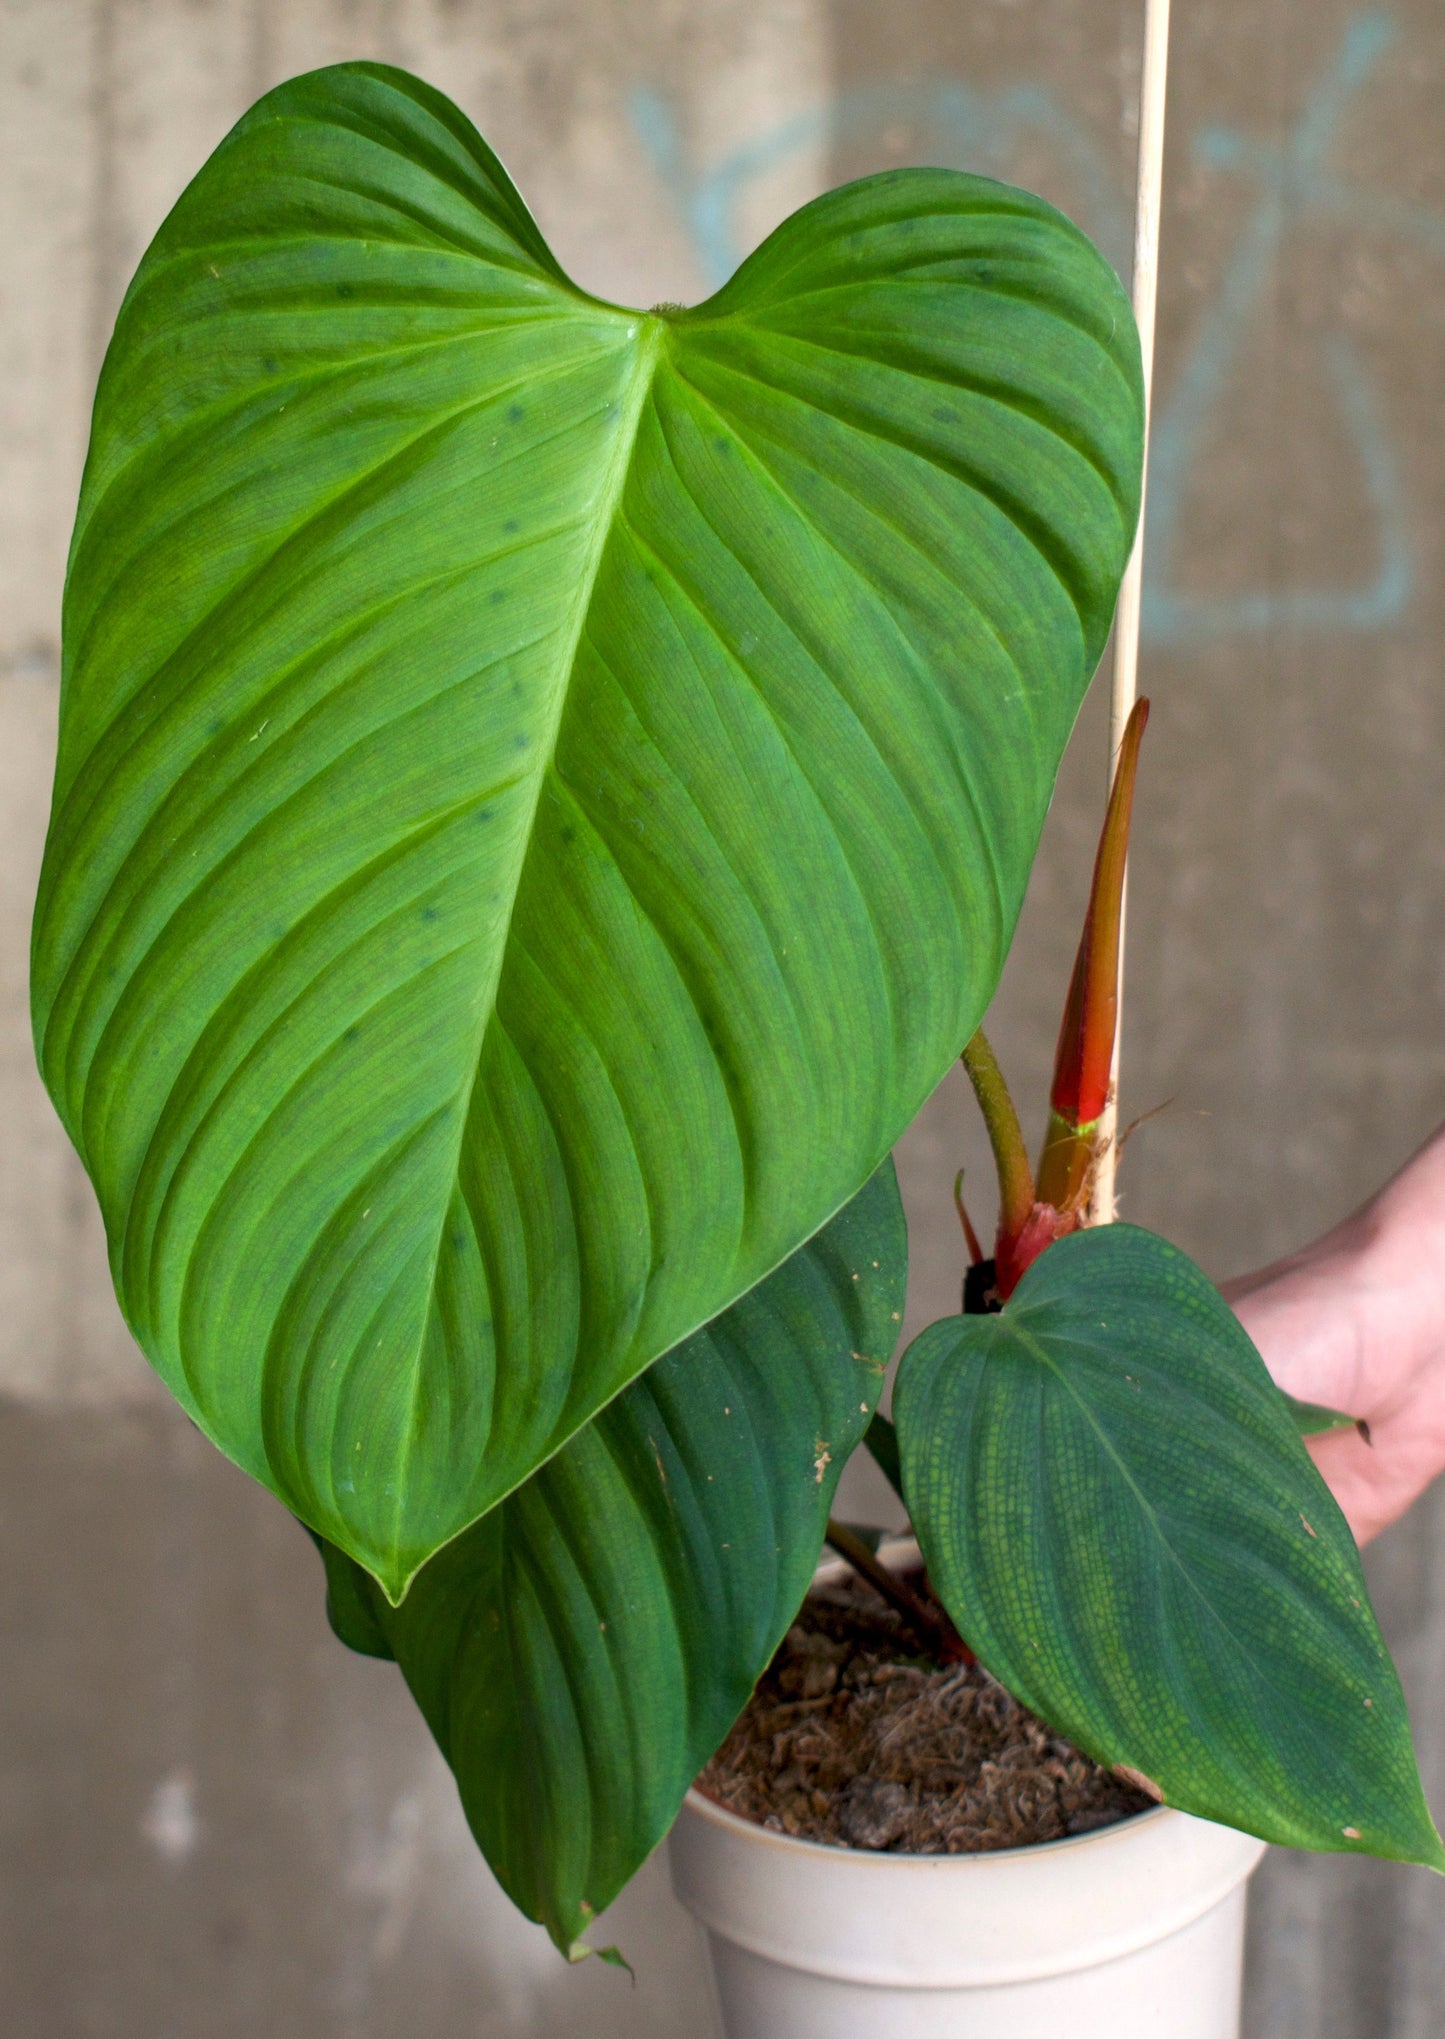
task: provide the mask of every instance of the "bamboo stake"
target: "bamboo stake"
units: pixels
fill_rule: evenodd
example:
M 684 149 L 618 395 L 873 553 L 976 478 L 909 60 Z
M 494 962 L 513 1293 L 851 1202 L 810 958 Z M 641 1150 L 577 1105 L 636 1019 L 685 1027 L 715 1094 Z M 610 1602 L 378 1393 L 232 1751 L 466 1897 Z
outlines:
M 1151 416 L 1169 30 L 1170 0 L 1147 0 L 1141 83 L 1133 283 L 1133 306 L 1141 344 L 1145 406 L 1146 470 L 1149 420 Z M 1144 532 L 1144 505 L 1141 497 L 1139 528 L 1122 586 L 1115 621 L 1109 740 L 1110 781 L 1131 708 L 1136 698 Z M 1100 1148 L 1091 1198 L 1090 1223 L 1110 1223 L 1115 1215 L 1115 1179 L 1117 1156 L 1117 1094 L 1120 1034 L 1122 1029 L 1126 893 L 1120 920 L 1118 1018 L 1109 1099 L 1100 1129 Z

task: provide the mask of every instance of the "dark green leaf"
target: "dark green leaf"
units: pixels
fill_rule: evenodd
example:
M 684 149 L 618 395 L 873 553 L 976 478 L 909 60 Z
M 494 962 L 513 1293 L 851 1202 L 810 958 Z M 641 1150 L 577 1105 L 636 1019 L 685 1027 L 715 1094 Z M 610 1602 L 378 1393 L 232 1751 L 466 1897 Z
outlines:
M 496 159 L 449 101 L 404 73 L 354 64 L 291 81 L 259 102 L 218 149 L 161 228 L 126 296 L 102 376 L 66 594 L 60 757 L 35 936 L 33 1009 L 44 1076 L 100 1194 L 122 1306 L 140 1343 L 205 1432 L 398 1596 L 425 1557 L 510 1491 L 651 1361 L 760 1280 L 862 1185 L 974 1028 L 1000 970 L 1065 738 L 1106 633 L 1136 517 L 1142 420 L 1137 340 L 1120 285 L 1086 239 L 1038 199 L 952 171 L 902 171 L 839 190 L 797 213 L 701 308 L 637 313 L 592 299 L 563 277 Z
M 321 1553 L 326 1576 L 326 1613 L 334 1634 L 354 1652 L 393 1661 L 394 1655 L 379 1612 L 388 1604 L 378 1593 L 374 1581 L 356 1562 L 313 1532 L 309 1532 Z
M 1102 1762 L 1127 1765 L 1154 1782 L 1168 1803 L 1293 1846 L 1357 1850 L 1445 1867 L 1420 1788 L 1398 1681 L 1372 1616 L 1354 1543 L 1250 1341 L 1216 1290 L 1183 1254 L 1142 1229 L 1121 1224 L 1065 1237 L 1035 1262 L 1000 1315 L 952 1319 L 929 1328 L 904 1354 L 894 1391 L 907 1497 L 935 1588 L 978 1657 L 1029 1706 Z
M 1359 1419 L 1325 1406 L 1301 1401 L 1280 1391 L 1282 1399 L 1291 1419 L 1301 1436 L 1319 1435 L 1342 1429 L 1352 1428 L 1361 1431 L 1368 1438 L 1368 1427 Z
M 801 1601 L 818 1558 L 840 1469 L 868 1423 L 896 1337 L 906 1278 L 906 1236 L 891 1163 L 842 1212 L 755 1291 L 652 1367 L 517 1492 L 424 1567 L 398 1611 L 352 1561 L 340 1557 L 388 1641 L 454 1769 L 473 1831 L 507 1892 L 568 1951 L 665 1833 L 689 1784 L 733 1723 Z
M 901 1500 L 903 1495 L 901 1462 L 895 1425 L 887 1418 L 878 1413 L 870 1422 L 863 1440 L 868 1451 Z

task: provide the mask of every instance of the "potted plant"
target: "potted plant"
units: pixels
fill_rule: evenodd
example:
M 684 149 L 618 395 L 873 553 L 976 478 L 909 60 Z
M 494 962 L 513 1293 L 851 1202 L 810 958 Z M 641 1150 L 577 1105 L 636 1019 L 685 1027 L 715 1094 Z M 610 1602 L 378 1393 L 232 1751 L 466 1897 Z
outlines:
M 1223 2039 L 1237 2033 L 1246 1881 L 1270 1838 L 1321 1846 L 1321 1812 L 1364 1780 L 1329 1774 L 1340 1725 L 1317 1730 L 1318 1688 L 1341 1674 L 1373 1722 L 1381 1644 L 1343 1645 L 1322 1682 L 1319 1582 L 1329 1574 L 1293 1547 L 1319 1541 L 1317 1496 L 1297 1484 L 1299 1440 L 1352 1420 L 1279 1393 L 1218 1293 L 1182 1255 L 1139 1227 L 1108 1225 L 1086 1236 L 1111 1093 L 1124 873 L 1135 776 L 1149 703 L 1139 701 L 1125 730 L 1058 1042 L 1047 1134 L 1035 1173 L 1002 1072 L 981 1030 L 962 1054 L 995 1151 L 1001 1205 L 994 1252 L 986 1256 L 955 1185 L 969 1258 L 961 1315 L 933 1325 L 903 1353 L 893 1397 L 897 1424 L 875 1415 L 864 1440 L 918 1525 L 920 1543 L 894 1545 L 895 1562 L 927 1565 L 937 1595 L 1002 1682 L 1157 1806 L 1147 1814 L 1085 1798 L 1077 1830 L 1063 1820 L 1069 1786 L 1044 1808 L 1049 1831 L 1070 1837 L 1002 1848 L 997 1834 L 931 1836 L 931 1852 L 908 1851 L 909 1832 L 926 1826 L 898 1783 L 871 1786 L 864 1798 L 863 1845 L 904 1850 L 876 1856 L 802 1840 L 737 1765 L 772 1740 L 770 1770 L 795 1769 L 777 1692 L 753 1702 L 757 1717 L 689 1796 L 671 1843 L 676 1890 L 708 1929 L 728 2039 L 785 2031 L 821 2039 L 884 2031 L 1006 2039 L 1069 2028 L 1126 2038 Z M 937 1699 L 907 1686 L 885 1714 L 875 1749 L 938 1731 L 927 1715 L 958 1682 L 927 1606 L 893 1590 L 913 1639 L 898 1654 L 934 1661 Z M 886 1593 L 889 1585 L 855 1530 L 830 1523 L 829 1540 Z M 1352 1614 L 1366 1605 L 1351 1547 L 1326 1492 L 1330 1535 L 1350 1567 L 1341 1580 Z M 818 1748 L 820 1778 L 839 1763 L 815 1714 L 799 1731 Z M 877 1673 L 865 1657 L 858 1686 L 833 1703 L 846 1714 Z M 968 1705 L 954 1702 L 961 1742 L 976 1742 Z M 769 1811 L 762 1835 L 733 1808 Z M 1014 1791 L 1037 1790 L 1028 1769 L 1013 1769 Z M 1336 1846 L 1364 1840 L 1345 1815 Z
M 1055 1094 L 1061 1125 L 1034 1185 L 976 1034 L 1010 939 L 1064 743 L 1104 642 L 1138 514 L 1143 409 L 1136 337 L 1119 283 L 1085 237 L 1038 198 L 953 171 L 899 171 L 836 190 L 790 218 L 706 305 L 635 312 L 592 299 L 564 277 L 495 157 L 445 97 L 398 71 L 358 63 L 297 78 L 261 100 L 222 143 L 161 227 L 125 297 L 102 374 L 67 580 L 61 735 L 32 961 L 37 1057 L 104 1211 L 116 1290 L 135 1337 L 199 1426 L 298 1515 L 323 1546 L 333 1623 L 352 1646 L 396 1658 L 453 1767 L 474 1832 L 507 1891 L 568 1953 L 666 1830 L 793 1619 L 819 1557 L 840 1467 L 867 1433 L 898 1471 L 937 1592 L 983 1663 L 1092 1754 L 1141 1774 L 1171 1806 L 1271 1839 L 1442 1863 L 1348 1533 L 1243 1332 L 1182 1254 L 1132 1227 L 1076 1229 L 1093 1136 L 1083 1091 Z M 901 1316 L 907 1250 L 888 1150 L 967 1044 L 1005 1182 L 994 1313 L 937 1325 L 904 1356 L 891 1430 L 871 1427 Z M 1097 1050 L 1096 937 L 1084 944 L 1074 1036 Z

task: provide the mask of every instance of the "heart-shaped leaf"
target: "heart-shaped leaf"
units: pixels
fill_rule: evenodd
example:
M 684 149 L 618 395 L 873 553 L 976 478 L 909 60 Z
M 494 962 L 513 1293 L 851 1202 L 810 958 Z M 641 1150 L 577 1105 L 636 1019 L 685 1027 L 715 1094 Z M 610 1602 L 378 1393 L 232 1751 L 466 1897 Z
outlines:
M 654 1365 L 513 1495 L 428 1564 L 397 1611 L 352 1561 L 328 1551 L 329 1611 L 341 1639 L 372 1654 L 394 1653 L 456 1773 L 464 1805 L 479 1842 L 508 1893 L 568 1951 L 666 1832 L 689 1784 L 727 1733 L 803 1598 L 817 1560 L 839 1471 L 867 1426 L 896 1337 L 906 1282 L 906 1234 L 891 1163 L 819 1235 L 727 1313 Z
M 1143 1229 L 1117 1224 L 1063 1238 L 1034 1263 L 1000 1314 L 949 1319 L 926 1330 L 902 1358 L 893 1399 L 908 1502 L 935 1588 L 978 1657 L 1028 1705 L 1098 1760 L 1142 1772 L 1170 1804 L 1292 1846 L 1360 1851 L 1445 1866 L 1422 1795 L 1399 1683 L 1372 1615 L 1354 1542 L 1253 1345 L 1215 1288 L 1184 1254 Z
M 634 313 L 592 299 L 563 277 L 495 158 L 448 100 L 402 73 L 356 64 L 294 80 L 262 100 L 221 145 L 161 228 L 127 294 L 103 371 L 67 586 L 61 740 L 33 957 L 36 1032 L 45 1078 L 100 1195 L 121 1303 L 141 1345 L 208 1435 L 398 1594 L 428 1554 L 506 1494 L 647 1364 L 756 1283 L 859 1189 L 972 1030 L 1000 971 L 1066 733 L 1105 636 L 1136 516 L 1142 426 L 1137 340 L 1119 283 L 1083 236 L 1037 199 L 950 171 L 904 171 L 833 192 L 790 219 L 705 306 Z

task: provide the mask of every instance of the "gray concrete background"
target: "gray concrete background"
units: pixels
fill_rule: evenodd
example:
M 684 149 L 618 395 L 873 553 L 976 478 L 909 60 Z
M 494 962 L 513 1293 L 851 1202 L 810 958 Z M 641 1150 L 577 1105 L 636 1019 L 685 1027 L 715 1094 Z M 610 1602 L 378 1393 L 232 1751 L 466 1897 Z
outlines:
M 114 1311 L 91 1196 L 33 1075 L 24 1010 L 26 927 L 49 795 L 60 583 L 94 377 L 119 292 L 167 204 L 234 118 L 270 82 L 327 60 L 366 54 L 406 64 L 450 91 L 502 151 L 563 261 L 584 283 L 636 302 L 699 296 L 789 208 L 839 178 L 910 159 L 956 163 L 1029 182 L 1070 209 L 1119 261 L 1127 248 L 1140 7 L 1107 0 L 928 0 L 889 8 L 847 0 L 0 0 L 6 175 L 0 179 L 0 1365 L 0 2025 L 7 2039 L 524 2039 L 677 2039 L 709 2029 L 697 1942 L 652 1863 L 607 1922 L 638 1964 L 638 1985 L 593 1963 L 568 1972 L 499 1895 L 465 1835 L 444 1770 L 390 1668 L 350 1658 L 325 1633 L 315 1559 L 277 1507 L 203 1444 L 151 1380 Z M 1341 0 L 1200 1 L 1175 22 L 1144 677 L 1155 702 L 1136 831 L 1125 1112 L 1173 1100 L 1128 1150 L 1126 1213 L 1171 1234 L 1219 1277 L 1271 1256 L 1342 1214 L 1445 1115 L 1445 468 L 1445 129 L 1445 21 L 1429 0 L 1371 12 Z M 1445 1889 L 1423 1872 L 1276 1854 L 1256 1883 L 1248 2005 L 1249 2039 L 1427 2039 L 1445 2025 Z M 1040 1100 L 1097 822 L 1103 740 L 1093 703 L 1067 768 L 992 1030 L 1021 1098 Z M 1445 1500 L 1437 1493 L 1371 1553 L 1372 1586 L 1411 1695 L 1432 1802 L 1445 1811 Z M 961 1085 L 949 1078 L 900 1149 L 914 1237 L 913 1322 L 951 1308 L 960 1268 L 947 1185 L 961 1160 L 985 1205 L 985 1158 Z

